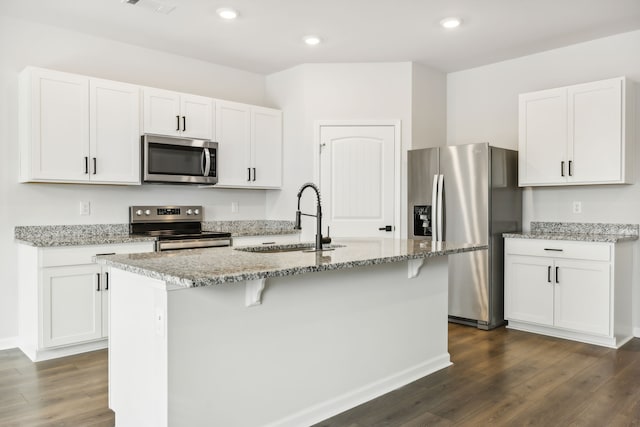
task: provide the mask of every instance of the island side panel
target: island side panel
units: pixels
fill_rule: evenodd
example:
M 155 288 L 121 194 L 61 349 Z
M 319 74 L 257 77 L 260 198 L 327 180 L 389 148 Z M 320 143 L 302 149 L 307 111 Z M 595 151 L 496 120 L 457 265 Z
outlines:
M 116 426 L 121 427 L 158 427 L 167 426 L 167 347 L 166 318 L 167 295 L 165 283 L 160 281 L 112 268 L 109 292 L 110 301 L 109 374 L 109 407 L 115 412 Z
M 407 262 L 402 262 L 268 279 L 261 306 L 245 308 L 245 287 L 238 283 L 168 292 L 169 318 L 169 425 L 210 426 L 302 426 L 322 420 L 450 365 L 447 342 L 447 256 L 427 259 L 417 278 L 409 279 Z

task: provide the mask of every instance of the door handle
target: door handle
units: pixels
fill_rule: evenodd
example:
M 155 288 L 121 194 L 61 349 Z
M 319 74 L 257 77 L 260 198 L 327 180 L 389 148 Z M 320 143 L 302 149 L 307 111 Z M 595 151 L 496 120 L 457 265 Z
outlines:
M 551 283 L 551 266 L 548 266 L 548 283 Z
M 393 226 L 391 225 L 387 225 L 383 227 L 378 228 L 380 229 L 378 230 L 383 231 L 389 232 L 393 231 Z
M 563 161 L 561 161 L 561 176 L 563 177 L 565 176 L 564 172 L 564 168 L 565 162 Z
M 559 284 L 559 268 L 557 265 L 555 268 L 555 283 Z
M 97 158 L 95 157 L 91 158 L 93 159 L 93 174 L 96 175 L 97 173 Z
M 256 169 L 255 167 L 251 169 L 253 169 L 253 181 L 256 181 Z
M 186 131 L 186 116 L 182 116 L 183 122 L 183 131 Z
M 437 186 L 438 179 L 438 175 L 434 175 L 433 179 L 432 190 L 432 237 L 433 241 L 438 241 L 437 216 L 437 200 L 438 184 Z
M 180 131 L 180 116 L 178 115 L 176 115 L 177 122 L 177 126 L 176 131 Z
M 568 175 L 571 176 L 572 176 L 572 162 L 570 159 L 568 162 Z
M 440 173 L 438 180 L 438 203 L 437 210 L 438 208 L 437 217 L 438 237 L 437 241 L 441 242 L 444 240 L 443 219 L 444 221 L 443 214 L 444 216 L 443 207 L 444 199 L 443 201 L 444 183 L 444 175 Z
M 105 290 L 108 291 L 109 289 L 109 272 L 105 272 Z
M 247 168 L 248 172 L 248 177 L 247 181 L 250 182 L 251 180 L 251 168 Z
M 89 174 L 89 157 L 87 156 L 84 157 L 85 167 L 85 174 Z
M 101 289 L 101 275 L 100 273 L 96 273 L 97 279 L 97 287 L 96 291 L 98 291 L 98 293 Z
M 204 154 L 205 163 L 204 172 L 204 177 L 209 176 L 211 164 L 211 159 L 210 152 L 208 148 L 204 148 L 203 152 Z

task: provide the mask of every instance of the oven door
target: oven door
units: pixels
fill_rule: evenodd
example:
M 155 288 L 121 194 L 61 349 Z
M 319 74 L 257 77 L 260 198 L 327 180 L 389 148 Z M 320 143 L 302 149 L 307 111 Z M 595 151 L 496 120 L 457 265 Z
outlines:
M 217 184 L 217 143 L 206 140 L 195 140 L 152 135 L 143 135 L 143 181 L 154 183 Z

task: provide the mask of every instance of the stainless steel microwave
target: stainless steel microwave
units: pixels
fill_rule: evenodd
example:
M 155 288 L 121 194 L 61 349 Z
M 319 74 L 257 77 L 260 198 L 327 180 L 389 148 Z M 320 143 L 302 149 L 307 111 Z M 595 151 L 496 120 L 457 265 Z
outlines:
M 142 138 L 142 158 L 143 182 L 152 183 L 210 184 L 217 184 L 217 153 L 218 143 L 207 140 L 190 139 L 146 134 Z

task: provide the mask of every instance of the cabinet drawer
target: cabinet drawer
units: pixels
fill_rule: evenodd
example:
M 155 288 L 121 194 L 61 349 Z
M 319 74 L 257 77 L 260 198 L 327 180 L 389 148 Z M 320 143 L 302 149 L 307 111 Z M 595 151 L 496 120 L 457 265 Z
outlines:
M 90 264 L 93 263 L 92 258 L 98 254 L 123 253 L 150 252 L 154 251 L 154 242 L 137 242 L 135 243 L 112 244 L 104 245 L 78 246 L 54 247 L 42 248 L 41 266 L 46 267 L 70 265 Z
M 610 261 L 611 257 L 611 244 L 607 243 L 578 242 L 559 240 L 517 239 L 509 238 L 505 240 L 505 253 L 515 255 L 541 256 L 548 257 L 568 259 L 579 259 L 599 261 Z
M 249 246 L 260 245 L 279 244 L 300 243 L 300 235 L 296 233 L 296 234 L 273 235 L 253 236 L 241 236 L 232 238 L 232 246 Z

